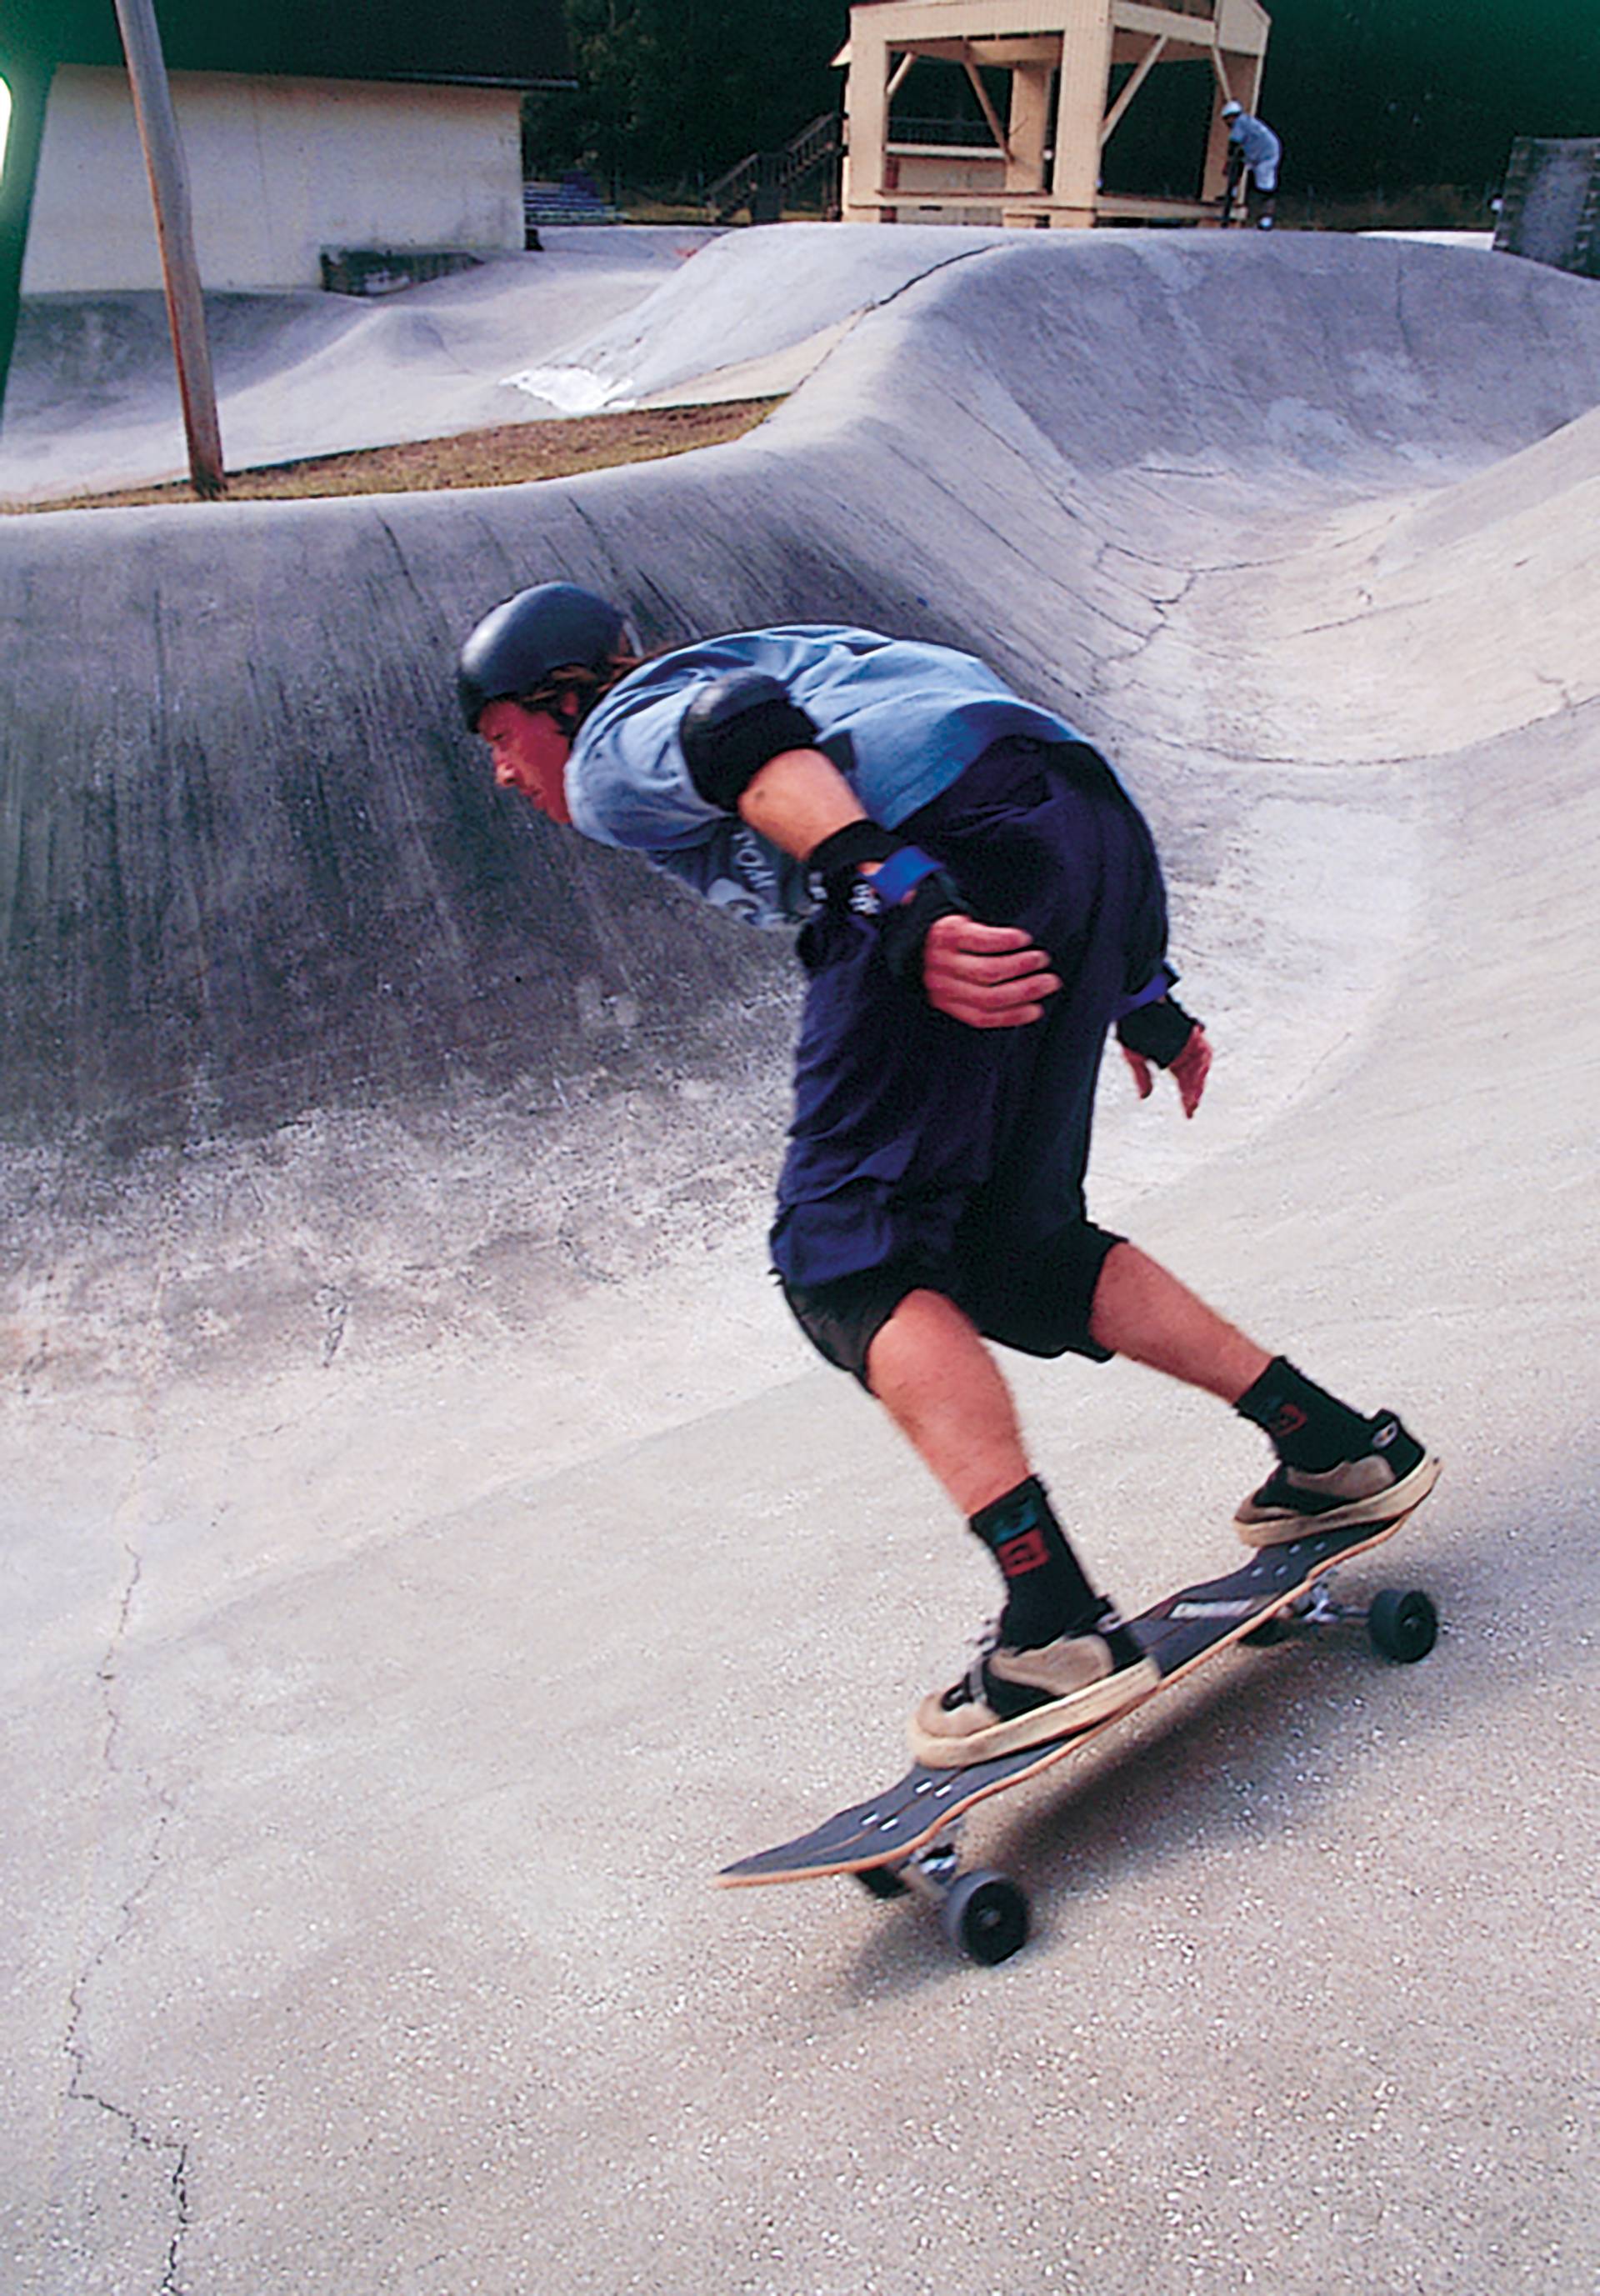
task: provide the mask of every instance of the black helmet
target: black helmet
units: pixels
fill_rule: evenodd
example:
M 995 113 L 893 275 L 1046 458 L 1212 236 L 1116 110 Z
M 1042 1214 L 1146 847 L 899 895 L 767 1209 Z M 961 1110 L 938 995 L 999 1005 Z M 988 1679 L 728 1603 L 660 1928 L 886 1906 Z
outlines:
M 600 670 L 628 639 L 627 627 L 620 611 L 600 597 L 571 584 L 551 582 L 525 589 L 500 604 L 478 623 L 462 647 L 457 668 L 457 692 L 467 726 L 475 732 L 482 710 L 496 699 L 516 699 L 536 689 L 554 670 L 571 665 Z

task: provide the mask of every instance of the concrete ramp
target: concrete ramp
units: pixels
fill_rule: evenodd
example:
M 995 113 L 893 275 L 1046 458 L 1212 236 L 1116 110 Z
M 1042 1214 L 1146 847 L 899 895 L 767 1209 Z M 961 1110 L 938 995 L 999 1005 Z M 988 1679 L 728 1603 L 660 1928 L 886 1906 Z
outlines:
M 234 470 L 444 435 L 547 415 L 555 409 L 506 384 L 510 368 L 587 333 L 644 297 L 712 236 L 706 229 L 554 230 L 545 234 L 542 251 L 493 260 L 470 272 L 373 299 L 313 291 L 209 294 L 206 306 L 226 461 Z M 187 477 L 185 446 L 164 299 L 158 293 L 128 293 L 87 298 L 58 295 L 30 298 L 22 308 L 0 435 L 0 500 L 30 502 Z
M 920 279 L 1008 241 L 1003 230 L 796 224 L 731 234 L 706 249 L 688 273 L 668 278 L 632 309 L 567 347 L 554 361 L 542 358 L 509 378 L 513 385 L 570 414 L 792 390 L 862 315 L 877 308 Z
M 653 933 L 721 951 L 726 929 L 687 912 L 650 872 L 563 840 L 487 786 L 480 758 L 451 716 L 450 665 L 460 632 L 520 583 L 560 572 L 619 596 L 652 644 L 761 620 L 849 618 L 972 644 L 1081 723 L 1130 767 L 1178 846 L 1210 839 L 1218 777 L 1264 758 L 1365 765 L 1529 723 L 1594 691 L 1596 628 L 1567 598 L 1529 656 L 1501 664 L 1463 604 L 1523 516 L 1507 457 L 1528 456 L 1540 531 L 1501 568 L 1491 611 L 1538 623 L 1588 530 L 1593 432 L 1575 421 L 1590 404 L 1600 309 L 1581 283 L 1404 246 L 1107 235 L 1076 247 L 1028 238 L 946 263 L 859 324 L 810 384 L 753 438 L 714 453 L 556 484 L 461 495 L 45 516 L 9 529 L 6 896 L 14 922 L 1 1019 L 10 1137 L 25 1143 L 104 1129 L 127 1145 L 281 1122 L 305 1109 L 588 1060 L 578 980 L 636 1001 L 641 972 L 677 1015 L 701 1008 L 707 983 L 687 955 L 680 997 Z M 713 967 L 762 962 L 747 936 Z
M 148 2287 L 256 2296 L 743 2289 L 808 2296 L 1063 2287 L 1105 2296 L 1589 2288 L 1599 2263 L 1594 1998 L 1596 1472 L 1580 1367 L 1596 1358 L 1600 1021 L 1588 984 L 1600 812 L 1593 591 L 1600 303 L 1587 282 L 1459 251 L 1309 236 L 1105 234 L 986 243 L 866 300 L 845 234 L 836 345 L 768 425 L 709 454 L 520 490 L 19 521 L 0 559 L 0 1057 L 6 1080 L 0 1548 L 5 1583 L 6 2284 L 42 2296 Z M 982 1559 L 853 1384 L 816 1365 L 762 1278 L 763 1203 L 783 1126 L 789 957 L 496 798 L 451 708 L 459 634 L 513 586 L 559 572 L 618 595 L 653 644 L 767 619 L 844 618 L 975 646 L 1106 744 L 1152 810 L 1170 867 L 1185 988 L 1219 1056 L 1195 1124 L 1107 1074 L 1094 1204 L 1256 1332 L 1366 1407 L 1400 1406 L 1447 1458 L 1440 1492 L 1349 1584 L 1429 1587 L 1446 1632 L 1424 1666 L 1383 1669 L 1357 1638 L 1247 1652 L 1156 1707 L 1062 1788 L 980 1812 L 970 1848 L 1032 1890 L 1036 1940 L 1000 1972 L 952 1964 L 930 1925 L 843 1885 L 713 1897 L 712 1870 L 887 1777 L 913 1701 L 953 1674 L 994 1593 Z M 1129 1365 L 1021 1365 L 1029 1441 L 1098 1576 L 1129 1606 L 1231 1564 L 1230 1512 L 1263 1463 L 1251 1431 Z

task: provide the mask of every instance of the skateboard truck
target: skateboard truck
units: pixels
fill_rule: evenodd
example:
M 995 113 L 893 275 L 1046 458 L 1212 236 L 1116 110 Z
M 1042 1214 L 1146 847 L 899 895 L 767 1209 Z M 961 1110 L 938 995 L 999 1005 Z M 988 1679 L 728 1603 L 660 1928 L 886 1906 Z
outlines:
M 1259 1646 L 1279 1643 L 1301 1631 L 1315 1632 L 1350 1623 L 1365 1625 L 1374 1652 L 1398 1663 L 1414 1663 L 1428 1654 L 1436 1644 L 1439 1624 L 1435 1606 L 1422 1590 L 1382 1589 L 1366 1607 L 1337 1601 L 1333 1590 L 1334 1573 L 1330 1570 L 1289 1603 L 1241 1637 L 1244 1643 Z
M 994 1869 L 961 1870 L 959 1839 L 964 1818 L 957 1814 L 940 1834 L 912 1853 L 902 1866 L 870 1867 L 854 1877 L 874 1898 L 884 1899 L 912 1892 L 935 1906 L 948 1943 L 968 1958 L 983 1965 L 995 1965 L 1014 1955 L 1027 1940 L 1030 1923 L 1027 1896 L 1016 1883 Z

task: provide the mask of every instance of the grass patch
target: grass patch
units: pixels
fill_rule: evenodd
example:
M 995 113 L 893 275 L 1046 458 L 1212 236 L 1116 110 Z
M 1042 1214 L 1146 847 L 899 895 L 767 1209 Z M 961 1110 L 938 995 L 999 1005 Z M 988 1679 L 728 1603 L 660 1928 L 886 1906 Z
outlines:
M 734 439 L 756 427 L 780 401 L 767 398 L 572 418 L 534 420 L 463 435 L 269 465 L 227 474 L 227 501 L 308 498 L 513 485 L 663 457 Z M 153 504 L 196 504 L 200 500 L 187 480 L 103 493 L 75 494 L 49 501 L 0 504 L 12 513 Z

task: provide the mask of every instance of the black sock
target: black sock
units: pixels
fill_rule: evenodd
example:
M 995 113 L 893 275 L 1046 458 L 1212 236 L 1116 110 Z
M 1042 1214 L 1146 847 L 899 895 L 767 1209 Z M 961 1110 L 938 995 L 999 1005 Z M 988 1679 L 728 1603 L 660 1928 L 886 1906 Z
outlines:
M 1063 1635 L 1104 1631 L 1120 1664 L 1138 1655 L 1111 1603 L 1092 1589 L 1038 1479 L 1031 1477 L 970 1518 L 970 1528 L 992 1553 L 1005 1579 L 1007 1597 L 999 1628 L 1001 1641 L 1011 1647 L 1037 1647 Z
M 1267 1433 L 1283 1464 L 1309 1472 L 1321 1472 L 1358 1455 L 1369 1446 L 1370 1431 L 1367 1420 L 1308 1380 L 1283 1357 L 1277 1357 L 1234 1406 L 1239 1414 Z

